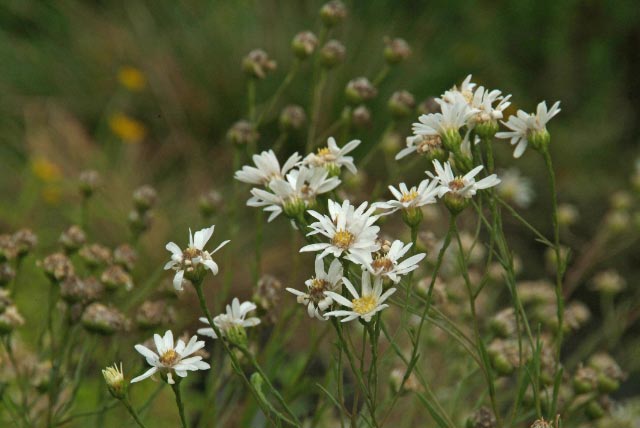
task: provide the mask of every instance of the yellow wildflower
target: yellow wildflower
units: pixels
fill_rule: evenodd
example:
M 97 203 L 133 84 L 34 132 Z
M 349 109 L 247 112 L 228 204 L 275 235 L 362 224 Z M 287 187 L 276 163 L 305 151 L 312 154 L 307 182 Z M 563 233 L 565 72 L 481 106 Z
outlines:
M 138 69 L 134 67 L 130 66 L 124 66 L 119 69 L 118 74 L 118 79 L 121 84 L 127 89 L 131 91 L 136 92 L 143 90 L 146 85 L 146 79 L 143 73 Z
M 122 113 L 115 113 L 109 117 L 109 126 L 114 134 L 124 141 L 130 143 L 138 143 L 142 141 L 146 134 L 146 129 L 142 123 Z

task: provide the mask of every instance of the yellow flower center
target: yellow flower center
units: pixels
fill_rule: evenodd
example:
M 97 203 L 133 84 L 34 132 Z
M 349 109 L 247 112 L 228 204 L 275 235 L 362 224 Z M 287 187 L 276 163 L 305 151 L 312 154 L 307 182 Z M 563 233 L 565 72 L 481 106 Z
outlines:
M 408 202 L 412 201 L 418 197 L 418 192 L 414 189 L 413 189 L 408 192 L 403 192 L 401 197 L 400 202 Z
M 463 177 L 457 177 L 449 183 L 449 188 L 454 191 L 457 191 L 465 187 L 465 184 L 462 178 Z
M 324 148 L 320 148 L 317 150 L 317 154 L 320 156 L 325 156 L 331 153 L 328 147 L 322 147 Z
M 439 135 L 424 135 L 419 143 L 417 143 L 417 153 L 421 154 L 440 147 L 442 144 L 441 139 Z
M 309 295 L 312 301 L 317 303 L 325 298 L 324 293 L 328 288 L 328 282 L 325 280 L 316 278 L 312 278 L 311 287 L 309 290 Z
M 163 353 L 159 360 L 163 365 L 168 366 L 170 366 L 174 364 L 177 360 L 179 356 L 177 352 L 173 349 L 170 349 Z
M 355 236 L 348 231 L 344 230 L 338 230 L 335 234 L 332 240 L 332 244 L 344 250 L 348 249 L 355 240 Z
M 371 295 L 369 296 L 363 296 L 359 298 L 352 300 L 353 307 L 353 311 L 361 315 L 368 313 L 375 309 L 377 305 L 377 298 Z

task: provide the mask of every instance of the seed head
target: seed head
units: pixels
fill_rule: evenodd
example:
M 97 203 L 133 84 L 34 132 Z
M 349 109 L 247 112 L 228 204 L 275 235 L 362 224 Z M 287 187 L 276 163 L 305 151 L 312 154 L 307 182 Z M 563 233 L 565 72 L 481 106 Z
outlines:
M 46 257 L 42 262 L 38 263 L 52 282 L 58 283 L 75 274 L 74 268 L 68 257 L 62 253 L 55 253 Z

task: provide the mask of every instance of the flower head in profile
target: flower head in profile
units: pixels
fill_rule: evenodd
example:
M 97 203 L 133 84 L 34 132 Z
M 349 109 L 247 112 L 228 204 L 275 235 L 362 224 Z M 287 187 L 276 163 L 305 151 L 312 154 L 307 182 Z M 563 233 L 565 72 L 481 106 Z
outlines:
M 324 258 L 317 257 L 315 261 L 315 276 L 304 282 L 307 288 L 306 292 L 301 291 L 291 288 L 285 289 L 296 296 L 298 303 L 306 305 L 309 317 L 315 317 L 321 320 L 325 319 L 322 314 L 327 309 L 333 304 L 333 299 L 324 293 L 327 291 L 341 293 L 342 287 L 343 269 L 339 259 L 334 259 L 330 265 L 329 270 L 325 273 L 324 266 Z
M 413 124 L 412 129 L 415 136 L 439 136 L 445 148 L 450 150 L 454 150 L 460 145 L 462 138 L 459 131 L 469 120 L 479 110 L 472 108 L 463 98 L 458 97 L 454 103 L 448 103 L 440 100 L 439 104 L 442 112 L 422 115 L 418 118 L 419 122 Z
M 334 316 L 339 317 L 343 317 L 341 321 L 346 322 L 359 318 L 368 323 L 374 315 L 388 306 L 385 302 L 396 290 L 396 288 L 390 288 L 383 293 L 382 276 L 374 277 L 373 289 L 371 283 L 371 277 L 368 271 L 363 271 L 362 276 L 362 280 L 361 293 L 358 293 L 350 281 L 345 277 L 343 280 L 345 286 L 353 298 L 351 301 L 337 293 L 329 291 L 325 293 L 337 303 L 347 308 L 333 311 L 325 313 L 325 317 Z
M 440 135 L 434 135 L 418 134 L 406 138 L 406 147 L 396 154 L 395 159 L 397 160 L 401 159 L 414 152 L 420 155 L 424 155 L 429 159 L 439 159 L 443 160 L 448 158 L 448 153 L 444 148 Z
M 156 353 L 145 346 L 139 344 L 135 345 L 135 349 L 144 356 L 148 364 L 152 367 L 143 374 L 131 380 L 131 384 L 148 378 L 159 371 L 169 384 L 175 384 L 174 374 L 182 378 L 186 377 L 188 371 L 206 370 L 210 368 L 210 365 L 202 360 L 202 356 L 190 356 L 205 346 L 204 341 L 198 341 L 196 335 L 192 336 L 186 345 L 181 339 L 174 344 L 173 333 L 168 329 L 163 337 L 157 334 L 153 335 L 156 349 Z
M 121 399 L 126 396 L 126 384 L 124 381 L 124 376 L 121 362 L 119 366 L 115 363 L 113 365 L 101 370 L 104 378 L 104 379 L 109 391 L 114 398 Z
M 363 264 L 371 274 L 377 277 L 387 278 L 396 284 L 401 280 L 401 276 L 405 275 L 418 268 L 418 264 L 426 257 L 426 253 L 421 253 L 413 255 L 402 261 L 399 260 L 409 251 L 413 243 L 404 244 L 401 240 L 396 240 L 389 246 L 387 251 L 382 250 L 375 254 L 372 263 Z
M 436 175 L 429 172 L 426 173 L 440 184 L 437 188 L 438 196 L 442 197 L 446 194 L 453 194 L 468 199 L 474 196 L 478 190 L 486 189 L 500 184 L 500 180 L 494 173 L 476 182 L 475 177 L 483 168 L 482 165 L 476 167 L 463 176 L 455 176 L 448 161 L 443 165 L 436 160 L 433 163 Z
M 454 85 L 451 89 L 446 91 L 440 98 L 442 102 L 450 104 L 454 104 L 460 102 L 460 100 L 470 104 L 474 94 L 475 83 L 471 82 L 472 76 L 470 73 L 463 81 L 460 86 Z
M 231 304 L 226 305 L 226 312 L 213 318 L 213 322 L 223 336 L 228 338 L 232 341 L 246 335 L 244 329 L 247 327 L 252 327 L 260 324 L 260 318 L 252 317 L 247 318 L 248 313 L 254 311 L 257 307 L 254 303 L 246 301 L 241 304 L 238 298 L 234 298 Z M 198 333 L 215 339 L 219 337 L 210 325 L 206 318 L 202 317 L 199 320 L 210 327 L 198 329 Z
M 329 137 L 327 143 L 327 147 L 319 148 L 316 153 L 307 154 L 303 162 L 306 165 L 317 167 L 324 167 L 329 171 L 331 175 L 339 175 L 340 170 L 344 165 L 351 173 L 356 174 L 357 170 L 354 164 L 352 156 L 345 156 L 360 145 L 361 140 L 353 140 L 349 142 L 341 148 L 337 145 L 336 141 L 333 137 Z
M 170 242 L 166 245 L 166 249 L 172 253 L 170 261 L 165 264 L 164 270 L 172 269 L 176 271 L 173 281 L 174 288 L 177 290 L 182 290 L 182 283 L 185 278 L 193 282 L 198 282 L 203 280 L 206 270 L 210 270 L 215 276 L 218 272 L 218 265 L 213 261 L 211 256 L 217 251 L 229 242 L 229 240 L 222 242 L 217 248 L 212 251 L 208 251 L 203 249 L 213 234 L 215 226 L 213 226 L 198 231 L 193 235 L 189 230 L 189 246 L 183 251 L 175 242 Z
M 266 190 L 255 188 L 251 190 L 252 197 L 247 202 L 247 206 L 258 207 L 265 207 L 263 211 L 272 212 L 267 221 L 272 221 L 283 211 L 289 216 L 295 218 L 309 207 L 315 205 L 316 197 L 321 194 L 328 192 L 336 188 L 340 183 L 340 179 L 336 177 L 329 177 L 329 172 L 323 168 L 310 168 L 303 166 L 296 170 L 293 170 L 286 176 L 286 180 L 280 179 L 273 180 L 269 187 L 270 192 Z
M 431 180 L 425 179 L 419 185 L 408 188 L 405 183 L 400 183 L 397 189 L 389 185 L 389 189 L 395 199 L 384 202 L 375 203 L 371 206 L 387 211 L 383 215 L 390 214 L 398 210 L 404 210 L 421 207 L 425 205 L 435 203 L 438 192 L 437 189 L 439 182 L 436 180 Z
M 273 179 L 283 179 L 288 171 L 300 162 L 301 156 L 297 153 L 292 154 L 281 168 L 277 158 L 273 150 L 265 151 L 260 154 L 256 154 L 252 157 L 255 167 L 251 166 L 243 166 L 241 170 L 235 172 L 234 178 L 245 183 L 265 186 L 268 187 Z
M 512 95 L 502 96 L 502 95 L 500 90 L 490 90 L 481 86 L 476 89 L 470 102 L 470 107 L 477 111 L 470 117 L 468 125 L 472 127 L 482 124 L 498 120 L 503 118 L 503 112 L 511 103 L 509 100 Z
M 329 239 L 330 242 L 310 244 L 302 248 L 299 252 L 322 251 L 318 257 L 322 258 L 331 253 L 336 258 L 346 254 L 345 258 L 357 263 L 368 262 L 372 260 L 371 253 L 379 249 L 379 245 L 376 241 L 379 227 L 374 225 L 379 216 L 372 215 L 375 207 L 367 208 L 367 202 L 362 203 L 357 209 L 347 200 L 340 204 L 329 199 L 328 204 L 329 216 L 310 210 L 309 214 L 318 220 L 309 226 L 312 230 L 308 235 L 320 234 Z
M 497 132 L 496 138 L 509 139 L 511 145 L 515 145 L 514 158 L 520 158 L 525 151 L 529 142 L 537 149 L 548 143 L 549 139 L 549 135 L 546 126 L 549 121 L 561 111 L 559 100 L 548 109 L 545 101 L 538 104 L 536 114 L 530 114 L 518 109 L 517 115 L 510 116 L 507 122 L 502 122 L 510 131 Z

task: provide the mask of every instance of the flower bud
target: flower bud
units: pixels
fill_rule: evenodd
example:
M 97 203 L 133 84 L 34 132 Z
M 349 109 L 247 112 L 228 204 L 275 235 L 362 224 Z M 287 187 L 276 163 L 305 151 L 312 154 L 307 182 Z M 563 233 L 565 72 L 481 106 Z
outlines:
M 282 132 L 293 132 L 301 130 L 305 126 L 306 120 L 306 115 L 304 110 L 301 106 L 295 105 L 289 105 L 284 108 L 280 114 L 279 119 L 279 125 Z
M 342 43 L 338 40 L 332 39 L 327 42 L 320 50 L 320 59 L 321 65 L 328 69 L 330 69 L 340 64 L 344 61 L 346 54 L 346 49 Z
M 411 228 L 417 227 L 421 222 L 423 218 L 423 214 L 421 208 L 422 207 L 410 207 L 402 210 L 402 218 L 405 223 Z
M 456 215 L 463 211 L 470 203 L 470 199 L 464 197 L 456 193 L 449 192 L 444 195 L 442 199 L 445 205 L 448 209 L 452 215 Z
M 475 125 L 474 130 L 476 134 L 482 139 L 486 140 L 487 139 L 492 139 L 499 130 L 499 126 L 498 122 L 494 119 L 490 119 L 488 120 L 479 122 Z
M 130 272 L 132 271 L 137 261 L 137 252 L 128 244 L 122 244 L 115 249 L 113 253 L 114 261 L 115 263 L 120 265 Z
M 85 170 L 80 173 L 79 178 L 79 189 L 83 197 L 90 198 L 93 194 L 98 188 L 101 184 L 101 179 L 100 175 L 97 171 L 93 170 Z
M 225 337 L 230 343 L 239 347 L 244 347 L 248 344 L 248 340 L 246 331 L 244 327 L 240 325 L 233 325 L 225 331 Z
M 316 48 L 318 44 L 318 40 L 316 36 L 312 32 L 308 31 L 304 31 L 295 35 L 292 41 L 292 49 L 295 56 L 302 60 L 307 58 L 312 55 Z
M 463 139 L 458 130 L 454 129 L 448 129 L 440 134 L 443 146 L 448 150 L 455 153 L 459 152 L 461 144 Z
M 58 283 L 70 276 L 74 275 L 74 268 L 71 262 L 67 256 L 61 253 L 55 253 L 48 256 L 38 264 L 44 271 L 51 281 Z
M 6 285 L 11 282 L 14 278 L 15 276 L 15 272 L 14 270 L 9 263 L 3 262 L 4 263 L 0 263 L 0 287 L 2 287 Z
M 570 226 L 574 224 L 577 220 L 579 216 L 579 213 L 577 209 L 574 205 L 564 203 L 558 206 L 558 222 L 560 226 Z
M 276 323 L 276 310 L 280 299 L 282 287 L 282 282 L 274 276 L 266 274 L 259 279 L 256 290 L 251 300 L 258 306 L 260 318 L 265 319 L 272 323 Z
M 29 229 L 21 229 L 14 233 L 12 237 L 16 250 L 17 257 L 24 257 L 34 249 L 38 243 L 38 239 L 36 235 Z
M 102 245 L 98 244 L 91 244 L 89 245 L 84 245 L 80 250 L 78 254 L 85 263 L 89 268 L 96 268 L 101 266 L 105 266 L 111 264 L 112 260 L 112 254 L 110 249 Z
M 583 394 L 591 392 L 596 389 L 597 379 L 597 374 L 596 370 L 590 367 L 579 367 L 576 372 L 573 378 L 573 388 L 577 394 Z
M 400 150 L 402 143 L 402 135 L 395 131 L 384 133 L 384 137 L 381 142 L 381 147 L 385 153 L 391 155 L 396 153 Z
M 102 373 L 108 389 L 111 395 L 115 398 L 121 400 L 125 398 L 127 393 L 127 384 L 124 380 L 124 377 L 121 362 L 119 367 L 115 364 L 102 370 Z
M 401 368 L 396 368 L 391 371 L 389 379 L 390 385 L 392 392 L 397 394 L 404 395 L 410 392 L 421 392 L 421 387 L 417 378 L 416 377 L 414 372 L 412 372 L 402 386 L 402 381 L 404 377 L 405 373 L 405 369 Z
M 369 109 L 364 105 L 360 105 L 354 109 L 351 114 L 351 122 L 353 126 L 359 129 L 364 129 L 371 125 L 371 113 Z
M 592 282 L 593 285 L 592 288 L 597 291 L 603 294 L 610 295 L 614 295 L 622 291 L 626 286 L 626 281 L 617 271 L 613 270 L 609 270 L 598 273 L 593 279 Z
M 264 79 L 268 73 L 275 70 L 277 66 L 276 62 L 269 58 L 268 54 L 263 49 L 254 49 L 242 60 L 242 67 L 244 71 L 248 76 L 253 78 Z
M 65 253 L 70 254 L 75 253 L 81 246 L 85 244 L 86 240 L 86 235 L 80 227 L 76 225 L 72 225 L 65 231 L 60 235 L 58 242 L 64 249 Z
M 498 425 L 495 417 L 489 408 L 482 406 L 467 420 L 467 428 L 494 428 Z
M 215 214 L 222 208 L 223 204 L 223 198 L 220 192 L 216 190 L 211 190 L 206 193 L 202 194 L 199 199 L 199 207 L 201 215 L 205 218 L 208 218 Z
M 348 102 L 355 105 L 371 100 L 377 95 L 377 90 L 366 77 L 361 77 L 350 80 L 348 83 L 345 90 L 345 94 Z
M 2 313 L 0 313 L 0 336 L 9 334 L 17 328 L 21 326 L 25 323 L 24 319 L 18 311 L 17 307 L 13 305 L 6 307 Z
M 153 219 L 154 215 L 152 211 L 139 211 L 134 209 L 129 212 L 127 219 L 131 232 L 136 236 L 137 236 L 147 231 L 151 226 Z
M 164 301 L 158 300 L 160 301 L 145 301 L 138 309 L 135 318 L 136 324 L 143 329 L 149 329 L 156 328 L 162 325 L 166 325 L 175 322 L 176 318 L 175 310 Z
M 260 136 L 255 127 L 251 122 L 244 120 L 240 120 L 233 124 L 227 133 L 227 137 L 230 142 L 239 146 L 244 145 L 254 144 L 258 141 Z
M 490 321 L 490 327 L 496 335 L 501 337 L 506 338 L 512 335 L 516 330 L 516 322 L 514 310 L 513 308 L 507 308 L 497 313 Z
M 291 219 L 298 219 L 302 217 L 307 208 L 305 203 L 302 199 L 298 198 L 294 198 L 284 203 L 283 209 L 285 214 Z
M 533 130 L 528 138 L 533 148 L 538 151 L 546 151 L 550 142 L 550 135 L 545 128 L 541 130 Z
M 390 64 L 397 64 L 404 61 L 410 57 L 412 52 L 410 46 L 404 39 L 400 38 L 396 38 L 392 39 L 386 37 L 384 41 L 385 42 L 384 55 L 386 61 Z
M 13 260 L 17 255 L 17 247 L 14 240 L 12 236 L 7 234 L 2 234 L 4 235 L 0 235 L 0 261 Z
M 435 97 L 429 97 L 420 103 L 417 108 L 417 112 L 419 115 L 437 113 L 441 111 L 441 108 L 437 101 Z
M 129 292 L 133 287 L 133 281 L 130 275 L 119 265 L 111 265 L 104 270 L 100 278 L 101 281 L 104 285 L 107 291 L 112 292 L 122 288 Z
M 156 190 L 152 187 L 148 185 L 143 185 L 135 190 L 133 193 L 133 201 L 135 208 L 139 211 L 144 212 L 152 208 L 156 204 L 157 200 L 157 194 Z
M 585 413 L 588 418 L 592 420 L 596 420 L 602 418 L 605 414 L 605 409 L 596 400 L 592 400 L 586 405 L 585 409 Z
M 388 102 L 388 107 L 391 115 L 397 119 L 403 118 L 413 114 L 415 107 L 415 100 L 413 95 L 407 91 L 403 90 L 401 91 L 397 91 L 393 93 Z
M 119 331 L 125 330 L 128 325 L 128 321 L 124 315 L 115 308 L 106 306 L 104 304 L 95 302 L 89 305 L 84 311 L 81 318 L 82 324 L 87 331 L 103 335 L 111 335 Z
M 86 304 L 97 300 L 101 298 L 104 292 L 104 288 L 101 283 L 92 277 L 81 279 L 75 276 L 70 276 L 63 281 L 60 285 L 60 297 L 66 302 L 70 304 L 79 303 Z
M 340 23 L 345 19 L 347 15 L 347 11 L 346 7 L 342 1 L 337 0 L 333 0 L 321 6 L 320 12 L 320 16 L 323 23 L 326 27 L 330 28 L 335 26 Z

